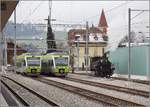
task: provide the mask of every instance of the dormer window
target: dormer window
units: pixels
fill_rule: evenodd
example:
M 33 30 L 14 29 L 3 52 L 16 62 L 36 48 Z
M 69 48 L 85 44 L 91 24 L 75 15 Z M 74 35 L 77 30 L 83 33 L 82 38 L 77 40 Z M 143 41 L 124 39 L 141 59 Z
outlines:
M 80 40 L 80 35 L 75 35 L 75 39 L 76 41 Z
M 94 37 L 94 40 L 98 40 L 98 36 L 96 34 Z
M 83 40 L 86 41 L 86 35 L 83 35 Z

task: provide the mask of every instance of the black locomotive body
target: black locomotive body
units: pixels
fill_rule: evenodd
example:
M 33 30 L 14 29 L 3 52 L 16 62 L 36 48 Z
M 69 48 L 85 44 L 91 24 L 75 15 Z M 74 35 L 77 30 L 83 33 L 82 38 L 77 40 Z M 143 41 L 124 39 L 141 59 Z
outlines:
M 112 64 L 108 59 L 105 54 L 103 57 L 92 57 L 91 60 L 91 64 L 90 62 L 91 66 L 90 64 L 91 71 L 93 71 L 95 76 L 106 77 L 108 78 L 113 75 L 115 69 L 112 65 Z

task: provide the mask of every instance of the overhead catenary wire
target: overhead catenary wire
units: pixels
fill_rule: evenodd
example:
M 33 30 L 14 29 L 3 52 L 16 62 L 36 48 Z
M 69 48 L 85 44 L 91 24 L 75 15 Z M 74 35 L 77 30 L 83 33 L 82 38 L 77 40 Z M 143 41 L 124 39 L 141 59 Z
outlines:
M 41 1 L 33 10 L 33 11 L 26 16 L 21 23 L 24 23 L 25 20 L 26 22 L 27 18 L 28 20 L 30 16 L 31 17 L 36 11 L 43 3 L 45 1 Z
M 149 24 L 149 22 L 145 22 L 141 21 L 139 22 L 135 22 L 130 24 L 133 26 L 134 25 L 139 25 L 139 27 L 141 23 L 141 25 L 144 24 Z M 117 26 L 117 27 L 109 29 L 111 30 L 118 29 L 118 28 L 127 29 L 128 27 L 127 23 L 126 25 Z M 122 27 L 126 27 L 127 28 L 122 28 Z M 142 27 L 143 27 L 143 26 L 142 25 Z
M 122 6 L 128 2 L 126 2 L 121 4 L 120 5 L 113 8 L 109 10 L 108 9 L 108 13 L 110 11 L 112 11 Z M 107 12 L 107 11 L 106 10 L 106 12 Z
M 105 13 L 110 12 L 123 6 L 129 3 L 127 0 L 126 2 L 116 6 L 106 11 L 107 12 Z M 30 14 L 25 18 L 22 23 L 29 18 L 26 18 L 29 17 L 33 14 L 31 13 L 33 13 L 38 9 L 43 2 L 41 1 Z M 99 14 L 97 14 L 97 15 L 89 17 L 90 18 L 99 16 Z M 65 22 L 67 21 L 61 20 L 58 19 L 57 21 L 64 22 Z M 69 23 L 68 21 L 67 23 Z M 88 18 L 87 17 L 87 19 L 88 19 Z M 71 22 L 72 22 L 72 21 L 71 20 Z M 80 22 L 79 23 L 80 25 Z
M 85 27 L 85 25 L 79 24 L 52 24 L 52 26 L 62 26 L 66 27 L 79 26 Z M 145 24 L 149 24 L 149 22 L 147 21 L 144 22 L 142 21 L 138 22 L 135 22 L 130 25 L 136 25 Z M 47 25 L 45 24 L 32 24 L 32 26 L 36 26 L 37 28 L 37 26 L 42 27 L 47 27 Z M 114 28 L 109 29 L 112 30 L 124 27 L 125 26 L 126 28 L 124 29 L 127 29 L 127 25 L 128 27 L 127 23 L 126 25 L 124 25 L 118 26 Z M 14 24 L 9 24 L 9 26 L 14 26 Z M 23 26 L 23 25 L 22 24 L 22 26 Z
M 107 13 L 119 8 L 129 3 L 127 0 L 126 2 L 116 6 L 108 10 L 107 9 L 105 13 Z M 92 19 L 99 16 L 99 13 L 93 16 L 91 16 L 77 23 L 81 23 L 86 21 L 90 19 Z
M 34 41 L 32 40 L 37 41 L 64 41 L 65 42 L 70 40 L 53 40 L 41 39 L 16 39 L 16 41 L 22 41 L 20 40 L 25 41 L 23 40 L 28 41 Z
M 135 17 L 136 17 L 143 13 L 145 11 L 142 11 L 138 13 L 138 14 L 131 18 L 132 21 Z

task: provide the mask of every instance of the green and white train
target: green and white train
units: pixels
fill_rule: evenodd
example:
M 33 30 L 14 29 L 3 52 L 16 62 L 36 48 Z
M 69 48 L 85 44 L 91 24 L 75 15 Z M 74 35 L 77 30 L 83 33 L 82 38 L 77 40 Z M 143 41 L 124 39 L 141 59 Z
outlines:
M 19 56 L 17 56 L 16 61 L 16 72 L 19 73 L 27 75 L 35 76 L 39 76 L 40 75 L 41 67 L 41 55 L 37 55 L 29 53 L 24 54 Z
M 61 76 L 65 77 L 69 72 L 70 68 L 69 67 L 69 55 L 65 53 L 59 52 L 61 53 L 57 52 L 52 52 L 54 53 L 49 53 L 45 55 L 42 56 L 41 63 L 41 73 L 44 74 L 52 75 L 57 76 Z
M 55 52 L 51 53 L 48 53 L 44 55 L 35 55 L 34 53 L 34 55 L 30 53 L 22 54 L 24 55 L 17 56 L 16 64 L 17 64 L 16 72 L 28 75 L 39 76 L 37 75 L 43 74 L 56 76 L 60 76 L 64 77 L 68 74 L 70 69 L 69 64 L 69 55 L 65 53 L 59 52 Z

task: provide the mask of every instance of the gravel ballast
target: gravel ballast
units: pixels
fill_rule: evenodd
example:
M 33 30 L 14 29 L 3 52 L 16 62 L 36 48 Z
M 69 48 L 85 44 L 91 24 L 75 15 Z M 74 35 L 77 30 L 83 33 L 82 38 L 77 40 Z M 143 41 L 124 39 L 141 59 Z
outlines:
M 0 93 L 0 107 L 7 107 L 8 105 L 6 101 L 1 92 Z
M 47 103 L 35 95 L 30 92 L 19 85 L 15 83 L 10 80 L 4 78 L 3 81 L 5 81 L 5 85 L 6 84 L 12 89 L 14 89 L 12 90 L 16 93 L 23 99 L 31 106 L 37 106 L 42 107 L 43 106 L 48 107 L 46 106 L 53 107 Z
M 63 83 L 77 87 L 79 87 L 83 89 L 91 90 L 91 91 L 103 94 L 117 98 L 122 99 L 128 101 L 134 102 L 138 104 L 147 105 L 149 104 L 149 99 L 147 98 L 145 98 L 141 96 L 129 94 L 123 92 L 119 92 L 117 91 L 104 88 L 92 86 L 76 82 L 66 80 L 58 78 L 56 78 L 44 77 L 44 78 L 55 81 L 62 83 Z
M 105 107 L 106 105 L 102 103 L 100 103 L 96 101 L 91 100 L 76 94 L 74 94 L 70 92 L 66 91 L 56 87 L 48 85 L 32 79 L 24 77 L 20 75 L 10 73 L 8 74 L 7 72 L 7 76 L 11 77 L 11 78 L 16 80 L 21 83 L 25 84 L 26 86 L 30 87 L 35 90 L 39 92 L 39 93 L 43 95 L 47 98 L 52 99 L 52 101 L 56 102 L 62 107 L 103 107 L 103 106 Z
M 68 77 L 77 78 L 77 79 L 86 80 L 94 82 L 101 83 L 110 84 L 116 86 L 125 87 L 133 89 L 136 89 L 149 92 L 150 90 L 150 86 L 145 84 L 138 83 L 129 81 L 117 80 L 113 79 L 109 79 L 98 77 L 94 77 L 86 75 L 72 74 L 68 74 L 67 78 Z

